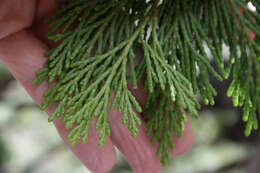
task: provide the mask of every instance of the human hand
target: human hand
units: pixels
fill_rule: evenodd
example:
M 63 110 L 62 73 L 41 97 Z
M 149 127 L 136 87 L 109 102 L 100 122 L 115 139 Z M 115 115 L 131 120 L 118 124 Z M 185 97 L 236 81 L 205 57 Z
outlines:
M 48 26 L 43 22 L 45 17 L 53 13 L 57 9 L 57 5 L 54 0 L 0 0 L 0 60 L 23 86 L 38 105 L 43 101 L 42 93 L 52 84 L 45 83 L 38 85 L 32 85 L 31 82 L 35 77 L 35 71 L 41 68 L 46 60 L 43 54 L 48 48 L 53 46 L 53 43 L 48 40 L 45 34 L 48 30 Z M 120 150 L 129 162 L 131 166 L 136 173 L 157 173 L 161 168 L 160 159 L 156 155 L 157 144 L 150 144 L 150 138 L 146 136 L 144 123 L 140 126 L 138 136 L 133 139 L 127 127 L 121 124 L 121 114 L 114 109 L 109 112 L 109 119 L 111 130 L 111 137 L 107 137 L 106 143 L 102 148 L 98 146 L 98 132 L 94 129 L 95 123 L 93 120 L 91 129 L 89 133 L 89 141 L 85 144 L 80 143 L 73 147 L 69 147 L 85 166 L 95 173 L 104 173 L 109 171 L 115 163 L 116 157 L 114 145 Z M 191 146 L 193 139 L 193 134 L 190 123 L 187 121 L 181 140 L 173 135 L 175 143 L 176 149 L 170 153 L 174 155 L 180 154 L 184 152 Z M 60 120 L 55 120 L 54 123 L 61 137 L 69 146 L 69 142 L 66 138 L 67 131 Z M 140 90 L 133 90 L 133 93 L 141 103 L 144 102 L 144 93 Z M 46 110 L 49 115 L 55 109 L 54 105 Z

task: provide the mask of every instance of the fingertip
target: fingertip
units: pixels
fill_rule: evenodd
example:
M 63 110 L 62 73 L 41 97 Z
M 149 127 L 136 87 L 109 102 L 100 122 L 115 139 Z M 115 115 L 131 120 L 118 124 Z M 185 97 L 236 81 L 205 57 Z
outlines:
M 122 114 L 118 112 L 115 110 L 111 110 L 109 113 L 109 121 L 111 125 L 111 138 L 114 145 L 118 148 L 128 161 L 130 165 L 133 169 L 135 173 L 157 173 L 161 170 L 162 166 L 161 167 L 160 159 L 156 154 L 156 149 L 157 151 L 156 145 L 152 144 L 151 145 L 150 139 L 146 134 L 144 124 L 142 124 L 139 128 L 139 132 L 136 138 L 132 137 L 130 132 L 128 129 L 127 125 L 123 125 L 121 121 Z
M 173 135 L 173 139 L 175 144 L 175 149 L 173 150 L 170 149 L 170 154 L 173 155 L 180 155 L 184 153 L 189 149 L 191 148 L 194 141 L 194 134 L 190 121 L 188 120 L 185 124 L 185 128 L 183 132 L 182 137 L 180 137 L 180 138 L 175 135 Z
M 116 162 L 116 155 L 114 147 L 109 137 L 106 138 L 106 142 L 104 146 L 100 147 L 98 145 L 98 133 L 95 129 L 95 124 L 96 124 L 95 120 L 92 121 L 90 130 L 89 131 L 89 138 L 88 142 L 84 143 L 79 143 L 74 146 L 71 146 L 70 143 L 67 138 L 68 131 L 69 130 L 65 129 L 64 124 L 59 120 L 61 119 L 56 119 L 54 122 L 57 129 L 60 135 L 70 149 L 87 168 L 94 173 L 107 173 L 112 169 Z

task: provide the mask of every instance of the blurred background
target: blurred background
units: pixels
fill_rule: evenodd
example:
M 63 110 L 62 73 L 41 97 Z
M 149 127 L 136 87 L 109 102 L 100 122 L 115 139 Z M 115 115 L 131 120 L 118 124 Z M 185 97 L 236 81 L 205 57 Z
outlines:
M 33 102 L 22 87 L 17 83 L 6 69 L 0 63 L 0 173 L 91 173 L 74 156 L 66 147 L 58 135 L 53 125 L 47 122 L 47 117 Z M 229 81 L 221 85 L 215 81 L 212 81 L 218 90 L 219 94 L 216 100 L 216 106 L 213 107 L 203 106 L 200 113 L 201 117 L 200 121 L 191 118 L 191 120 L 196 136 L 194 144 L 190 150 L 183 155 L 173 158 L 169 164 L 161 173 L 260 173 L 260 147 L 259 132 L 254 132 L 250 137 L 246 138 L 243 133 L 244 127 L 241 118 L 241 110 L 233 107 L 231 100 L 225 96 Z M 110 173 L 131 173 L 132 171 L 128 164 L 121 154 L 118 152 L 117 163 Z

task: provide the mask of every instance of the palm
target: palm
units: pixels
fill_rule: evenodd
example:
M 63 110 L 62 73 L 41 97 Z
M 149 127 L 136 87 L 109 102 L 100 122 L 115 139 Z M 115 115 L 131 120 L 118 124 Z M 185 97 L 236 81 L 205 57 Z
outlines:
M 46 59 L 43 55 L 47 47 L 53 46 L 53 43 L 49 42 L 45 36 L 45 32 L 49 29 L 43 21 L 43 18 L 54 12 L 56 8 L 55 0 L 1 0 L 0 5 L 0 59 L 5 66 L 10 70 L 17 80 L 21 83 L 37 104 L 39 104 L 43 101 L 42 94 L 47 89 L 49 84 L 46 83 L 32 87 L 31 82 L 35 75 L 35 71 L 43 65 Z M 152 145 L 145 133 L 145 126 L 141 125 L 139 135 L 133 140 L 126 126 L 123 126 L 120 119 L 122 114 L 112 110 L 109 113 L 109 119 L 111 126 L 111 137 L 107 141 L 104 147 L 98 147 L 98 134 L 94 128 L 94 121 L 89 134 L 89 141 L 85 144 L 80 143 L 74 147 L 70 148 L 73 152 L 81 161 L 87 167 L 94 172 L 101 173 L 107 172 L 111 169 L 115 162 L 116 158 L 114 147 L 115 146 L 122 152 L 136 173 L 157 172 L 161 169 L 160 160 L 155 154 L 156 150 L 156 144 Z M 187 150 L 191 145 L 193 138 L 193 134 L 189 123 L 187 123 L 182 139 L 177 139 L 174 135 L 176 148 L 172 154 L 180 154 Z M 67 132 L 63 125 L 60 121 L 54 121 L 55 125 L 61 137 L 68 143 L 66 136 Z M 141 103 L 144 100 L 142 91 L 135 90 L 134 93 Z M 50 114 L 54 108 L 54 106 L 45 111 Z

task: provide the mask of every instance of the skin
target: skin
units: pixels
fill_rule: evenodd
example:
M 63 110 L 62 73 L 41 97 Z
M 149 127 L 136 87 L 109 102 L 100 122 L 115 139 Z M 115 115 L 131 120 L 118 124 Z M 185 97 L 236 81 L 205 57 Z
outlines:
M 43 101 L 42 94 L 51 85 L 45 82 L 39 85 L 31 85 L 31 81 L 35 78 L 35 71 L 42 67 L 47 58 L 42 55 L 46 50 L 55 45 L 44 36 L 48 28 L 43 21 L 45 17 L 53 13 L 57 9 L 57 5 L 54 0 L 0 0 L 0 60 L 27 91 L 37 105 Z M 95 121 L 94 119 L 89 134 L 89 141 L 84 144 L 80 143 L 73 147 L 70 147 L 66 138 L 67 131 L 59 120 L 55 120 L 54 123 L 59 134 L 71 150 L 87 168 L 95 173 L 105 173 L 111 170 L 116 161 L 115 146 L 121 151 L 133 169 L 137 173 L 158 173 L 162 167 L 159 158 L 155 155 L 157 144 L 150 144 L 150 138 L 145 135 L 145 128 L 144 123 L 140 126 L 139 134 L 136 138 L 132 138 L 126 126 L 122 125 L 121 120 L 122 114 L 114 110 L 109 110 L 109 119 L 111 130 L 111 137 L 107 137 L 106 144 L 102 148 L 98 146 L 98 134 L 94 129 Z M 170 153 L 176 155 L 184 153 L 187 149 L 191 147 L 194 137 L 190 123 L 186 122 L 185 129 L 182 138 L 178 138 L 173 135 L 175 141 L 176 149 Z M 142 105 L 146 94 L 137 89 L 132 91 Z M 55 105 L 45 110 L 48 115 L 55 109 Z

